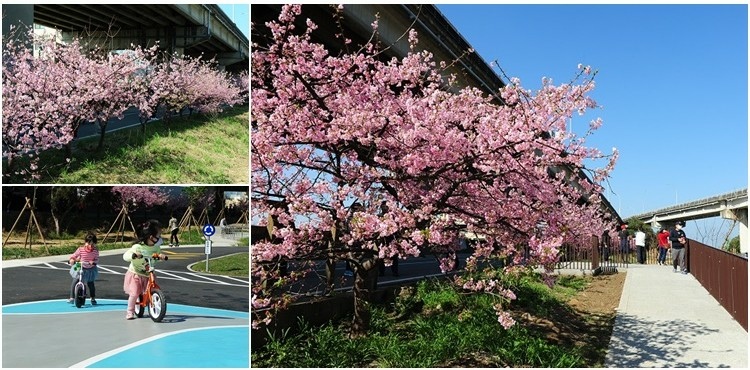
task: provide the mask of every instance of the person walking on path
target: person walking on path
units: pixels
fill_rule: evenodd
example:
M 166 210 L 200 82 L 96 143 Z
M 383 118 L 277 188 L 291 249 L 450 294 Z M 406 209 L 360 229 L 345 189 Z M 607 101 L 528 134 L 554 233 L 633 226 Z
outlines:
M 97 238 L 95 234 L 90 231 L 85 237 L 83 246 L 79 247 L 69 258 L 69 264 L 73 265 L 76 261 L 80 260 L 82 269 L 82 282 L 87 285 L 92 305 L 97 305 L 96 298 L 95 300 L 96 292 L 94 282 L 98 276 L 98 269 L 99 251 L 96 245 L 97 243 Z M 78 282 L 78 278 L 74 277 L 72 283 L 70 293 L 69 303 L 73 302 L 73 298 L 75 286 Z
M 646 234 L 639 227 L 635 234 L 635 242 L 637 249 L 637 255 L 638 263 L 643 264 L 646 262 Z
M 660 265 L 666 265 L 666 255 L 669 248 L 669 238 L 670 232 L 666 228 L 662 228 L 660 232 L 657 234 L 658 244 L 658 252 L 659 252 L 657 260 Z
M 620 247 L 620 251 L 622 254 L 623 262 L 629 263 L 629 254 L 630 250 L 629 245 L 629 234 L 627 229 L 629 225 L 625 224 L 621 224 L 621 229 L 618 234 L 619 238 Z
M 679 265 L 682 273 L 687 275 L 686 258 L 687 239 L 685 233 L 682 229 L 685 225 L 685 221 L 679 221 L 675 226 L 675 228 L 671 230 L 669 238 L 672 244 L 673 272 L 678 272 L 677 266 Z
M 179 227 L 177 223 L 178 222 L 172 213 L 170 220 L 169 221 L 169 226 L 171 234 L 170 238 L 170 242 L 169 246 L 172 247 L 172 246 L 179 247 L 179 238 L 178 240 Z

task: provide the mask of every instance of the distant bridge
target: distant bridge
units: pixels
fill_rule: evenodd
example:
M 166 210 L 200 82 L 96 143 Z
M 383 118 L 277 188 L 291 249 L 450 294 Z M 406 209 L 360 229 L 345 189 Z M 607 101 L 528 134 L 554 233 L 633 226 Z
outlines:
M 646 223 L 650 223 L 653 227 L 672 226 L 678 221 L 684 221 L 714 217 L 720 216 L 726 219 L 735 220 L 739 222 L 740 226 L 740 246 L 742 254 L 748 252 L 748 200 L 747 189 L 741 190 L 669 207 L 632 216 Z
M 41 25 L 61 31 L 63 40 L 70 40 L 76 37 L 98 41 L 103 40 L 98 44 L 110 50 L 128 49 L 133 44 L 148 47 L 159 41 L 160 48 L 169 52 L 194 56 L 203 54 L 206 59 L 216 58 L 220 65 L 234 69 L 247 69 L 249 62 L 249 40 L 217 5 L 191 4 L 111 4 L 70 4 L 4 4 L 2 8 L 3 22 L 3 33 L 7 32 L 11 24 Z

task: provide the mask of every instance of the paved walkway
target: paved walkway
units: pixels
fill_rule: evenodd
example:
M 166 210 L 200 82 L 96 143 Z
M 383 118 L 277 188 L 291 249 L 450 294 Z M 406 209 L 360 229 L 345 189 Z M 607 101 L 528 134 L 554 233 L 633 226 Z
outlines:
M 691 274 L 673 273 L 671 267 L 655 265 L 631 265 L 625 270 L 627 274 L 605 363 L 606 367 L 628 368 L 635 367 L 723 367 L 748 368 L 748 334 Z

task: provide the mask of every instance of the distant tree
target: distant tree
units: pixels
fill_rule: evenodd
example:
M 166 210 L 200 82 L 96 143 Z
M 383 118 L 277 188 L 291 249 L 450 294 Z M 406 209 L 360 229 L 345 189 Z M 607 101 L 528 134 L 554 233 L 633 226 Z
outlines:
M 243 70 L 242 72 L 233 76 L 233 82 L 239 90 L 240 94 L 240 98 L 242 102 L 247 102 L 249 98 L 249 74 L 247 70 Z
M 168 197 L 160 188 L 149 186 L 113 186 L 111 192 L 117 196 L 118 204 L 116 208 L 119 208 L 126 204 L 130 210 L 133 211 L 140 208 L 148 208 L 166 203 Z
M 70 215 L 79 212 L 83 208 L 82 199 L 82 192 L 80 191 L 80 187 L 64 186 L 54 186 L 49 189 L 49 200 L 51 212 L 51 216 L 53 220 L 55 233 L 58 237 L 62 235 L 62 231 L 68 231 L 66 227 L 60 227 Z
M 628 225 L 628 231 L 630 235 L 634 235 L 637 230 L 642 230 L 646 235 L 646 245 L 654 248 L 657 246 L 658 242 L 655 231 L 653 229 L 650 225 L 638 219 L 634 218 L 630 218 L 625 220 Z
M 725 243 L 723 247 L 724 250 L 729 252 L 732 253 L 739 254 L 741 253 L 740 244 L 740 236 L 738 235 L 733 238 Z
M 207 61 L 198 64 L 198 68 L 187 87 L 191 102 L 189 107 L 203 113 L 212 113 L 221 112 L 227 106 L 231 106 L 241 102 L 241 92 L 239 88 L 231 79 L 227 73 L 220 71 L 214 61 Z

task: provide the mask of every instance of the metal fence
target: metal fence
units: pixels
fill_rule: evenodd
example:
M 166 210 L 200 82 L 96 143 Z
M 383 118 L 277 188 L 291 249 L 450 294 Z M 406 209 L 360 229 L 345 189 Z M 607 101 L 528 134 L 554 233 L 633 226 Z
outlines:
M 730 253 L 723 250 L 711 247 L 690 239 L 687 252 L 688 266 L 689 271 L 701 284 L 730 314 L 747 331 L 748 329 L 748 261 L 746 257 Z
M 631 240 L 628 247 L 623 249 L 619 245 L 619 240 L 616 238 L 607 243 L 600 243 L 600 238 L 593 236 L 588 247 L 568 246 L 562 247 L 560 260 L 557 265 L 558 269 L 594 270 L 598 267 L 608 268 L 625 267 L 633 263 L 637 263 L 636 249 L 634 244 Z M 651 263 L 656 263 L 656 253 L 654 255 Z

